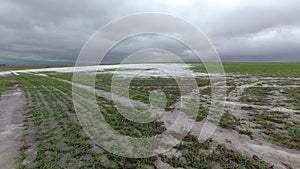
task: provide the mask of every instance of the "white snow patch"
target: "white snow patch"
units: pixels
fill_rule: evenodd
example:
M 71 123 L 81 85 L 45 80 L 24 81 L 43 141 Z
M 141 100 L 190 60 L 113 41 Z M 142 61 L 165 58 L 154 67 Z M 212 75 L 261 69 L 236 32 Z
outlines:
M 132 64 L 110 65 L 88 66 L 70 67 L 48 68 L 35 69 L 31 69 L 11 71 L 0 72 L 0 75 L 7 75 L 13 73 L 17 75 L 20 73 L 30 73 L 53 72 L 67 73 L 76 72 L 80 72 L 97 71 L 109 73 L 115 73 L 121 76 L 131 76 L 135 75 L 138 77 L 145 77 L 143 78 L 152 77 L 173 77 L 171 76 L 187 77 L 189 76 L 196 77 L 208 76 L 210 74 L 204 73 L 194 72 L 190 69 L 192 65 L 191 64 L 169 63 L 160 63 L 158 64 Z M 167 72 L 173 73 L 171 75 Z

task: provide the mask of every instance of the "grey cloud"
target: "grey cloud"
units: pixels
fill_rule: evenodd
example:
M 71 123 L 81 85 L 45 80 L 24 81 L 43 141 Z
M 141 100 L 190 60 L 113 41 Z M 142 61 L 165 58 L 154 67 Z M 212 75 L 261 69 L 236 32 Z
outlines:
M 291 0 L 285 1 L 274 1 L 274 3 L 269 5 L 260 6 L 260 5 L 254 3 L 232 12 L 223 14 L 218 18 L 212 21 L 207 25 L 216 25 L 212 27 L 210 31 L 211 35 L 227 37 L 242 36 L 246 34 L 250 34 L 266 30 L 267 29 L 279 27 L 284 27 L 292 25 L 296 25 L 300 23 L 300 17 L 299 19 L 300 11 L 300 6 L 299 1 Z
M 135 52 L 137 53 L 134 58 L 140 62 L 144 61 L 153 62 L 173 62 L 179 59 L 175 58 L 172 58 L 172 56 L 176 56 L 182 60 L 187 62 L 194 61 L 201 61 L 191 50 L 191 49 L 186 46 L 181 42 L 161 35 L 149 34 L 144 34 L 142 35 L 134 36 L 124 40 L 120 42 L 114 47 L 110 51 L 105 57 L 103 61 L 104 63 L 108 63 L 112 61 L 116 63 L 120 63 L 121 61 Z M 169 51 L 169 53 L 161 51 Z M 142 50 L 144 49 L 150 49 L 148 50 Z
M 300 39 L 300 3 L 296 0 L 291 0 L 283 1 L 279 0 L 269 1 L 236 1 L 237 5 L 229 5 L 219 1 L 176 1 L 168 0 L 164 1 L 154 0 L 151 2 L 142 0 L 138 1 L 130 0 L 126 1 L 120 0 L 105 1 L 93 0 L 86 1 L 78 0 L 67 0 L 63 1 L 53 0 L 45 0 L 41 1 L 35 0 L 17 0 L 13 1 L 7 0 L 1 0 L 0 5 L 0 62 L 13 65 L 32 64 L 71 64 L 75 62 L 80 50 L 88 38 L 99 28 L 113 19 L 140 12 L 160 12 L 181 17 L 205 32 L 215 45 L 223 60 L 228 61 L 300 61 L 299 51 Z M 120 45 L 111 54 L 110 59 L 105 62 L 114 62 L 120 59 L 135 47 L 159 46 L 168 49 L 174 49 L 178 55 L 181 55 L 191 61 L 191 55 L 187 49 L 176 46 L 173 42 L 146 36 L 132 40 Z M 159 58 L 161 54 L 154 50 L 152 58 Z M 107 32 L 107 36 L 113 36 L 117 31 Z M 266 38 L 271 32 L 273 32 L 272 36 Z M 222 5 L 227 6 L 222 9 Z M 151 55 L 148 51 L 146 55 Z M 142 57 L 146 57 L 145 53 Z M 231 0 L 227 3 L 232 3 Z

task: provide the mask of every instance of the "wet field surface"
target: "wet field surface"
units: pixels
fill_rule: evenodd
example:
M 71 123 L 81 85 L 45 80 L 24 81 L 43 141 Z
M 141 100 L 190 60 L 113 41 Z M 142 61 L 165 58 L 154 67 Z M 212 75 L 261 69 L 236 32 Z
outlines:
M 218 124 L 212 124 L 211 127 L 216 127 L 214 134 L 202 141 L 200 136 L 209 115 L 209 110 L 211 106 L 211 87 L 208 74 L 191 71 L 188 66 L 173 64 L 168 67 L 169 71 L 176 69 L 180 78 L 188 74 L 195 78 L 198 84 L 200 103 L 199 114 L 192 129 L 180 143 L 169 151 L 154 158 L 148 158 L 137 160 L 112 155 L 96 145 L 90 140 L 80 126 L 74 108 L 72 96 L 72 85 L 83 90 L 77 97 L 83 100 L 77 104 L 87 112 L 89 103 L 83 101 L 88 92 L 93 92 L 94 88 L 87 83 L 72 82 L 72 70 L 68 68 L 22 71 L 15 72 L 14 77 L 18 83 L 9 90 L 3 93 L 0 100 L 1 140 L 1 162 L 5 168 L 13 168 L 17 164 L 26 168 L 54 167 L 79 168 L 100 168 L 136 168 L 140 166 L 147 168 L 224 168 L 230 166 L 234 168 L 300 168 L 300 149 L 299 145 L 300 127 L 300 79 L 291 77 L 269 77 L 237 75 L 226 75 L 226 85 L 217 86 L 226 89 L 227 98 L 215 102 L 224 105 L 225 110 Z M 110 88 L 112 75 L 118 67 L 112 65 L 101 69 L 96 76 L 95 92 L 97 101 L 109 124 L 115 129 L 126 135 L 137 137 L 159 134 L 170 128 L 180 113 L 180 98 L 190 98 L 197 97 L 192 93 L 186 93 L 181 97 L 176 82 L 167 74 L 160 73 L 158 64 L 148 67 L 144 65 L 127 65 L 122 69 L 116 72 L 117 76 L 127 79 L 139 71 L 138 77 L 131 82 L 130 93 L 131 103 L 140 110 L 149 108 L 149 93 L 153 90 L 161 89 L 166 95 L 168 102 L 164 113 L 155 114 L 156 108 L 148 112 L 154 116 L 160 115 L 155 122 L 148 125 L 140 125 L 124 119 L 117 110 L 112 100 L 118 100 L 118 105 L 128 105 L 126 96 L 121 93 L 111 93 Z M 186 127 L 190 121 L 181 121 L 173 133 Z M 92 73 L 87 70 L 95 70 L 95 67 L 81 68 L 88 77 Z M 24 108 L 27 99 L 28 104 Z M 167 140 L 162 144 L 168 144 Z
M 15 168 L 17 162 L 16 157 L 17 159 L 18 150 L 21 146 L 22 130 L 23 109 L 25 104 L 25 98 L 19 86 L 15 85 L 13 88 L 8 91 L 3 93 L 0 100 L 0 108 L 1 106 L 0 113 L 0 153 L 1 151 L 0 158 L 0 164 L 1 168 Z

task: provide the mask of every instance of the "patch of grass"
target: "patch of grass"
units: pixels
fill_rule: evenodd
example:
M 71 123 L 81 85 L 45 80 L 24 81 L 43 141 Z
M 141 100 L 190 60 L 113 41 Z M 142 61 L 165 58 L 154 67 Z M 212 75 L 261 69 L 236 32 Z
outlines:
M 285 132 L 281 132 L 275 131 L 271 129 L 264 129 L 261 131 L 269 137 L 267 138 L 276 142 L 280 143 L 286 147 L 294 149 L 300 150 L 299 141 L 300 143 L 300 127 L 290 126 L 285 126 L 285 128 L 288 132 L 286 135 Z
M 235 129 L 240 123 L 238 119 L 233 115 L 227 112 L 225 112 L 222 116 L 220 120 L 219 125 L 224 128 L 231 129 Z
M 271 105 L 277 107 L 286 107 L 297 110 L 300 110 L 300 88 L 295 87 L 293 88 L 267 87 L 261 88 L 263 87 L 252 87 L 245 89 L 240 100 L 242 103 L 260 105 L 265 106 L 269 106 Z M 278 93 L 282 96 L 286 96 L 286 99 L 276 99 L 276 95 L 273 94 L 273 92 L 277 92 Z M 245 110 L 254 110 L 254 108 L 250 106 L 246 107 L 247 106 L 243 106 L 242 109 Z M 274 97 L 274 99 L 270 99 L 273 97 Z M 269 99 L 268 96 L 271 96 Z
M 256 160 L 247 157 L 238 152 L 233 151 L 228 149 L 223 145 L 218 145 L 217 149 L 213 152 L 213 158 L 214 160 L 219 162 L 220 163 L 222 168 L 231 169 L 242 168 L 261 169 L 265 169 L 272 168 L 274 167 L 264 161 L 258 160 L 260 161 L 254 161 Z
M 139 137 L 137 138 L 144 137 L 151 137 L 160 134 L 166 130 L 162 122 L 152 121 L 154 122 L 146 123 L 137 123 L 130 120 L 129 120 L 120 114 L 116 108 L 114 107 L 112 103 L 107 100 L 103 98 L 99 98 L 99 100 L 102 104 L 101 103 L 102 107 L 101 112 L 106 120 L 112 128 L 119 131 L 121 134 L 126 135 L 133 137 Z
M 222 64 L 226 73 L 238 74 L 241 75 L 258 76 L 279 77 L 299 77 L 300 75 L 300 62 L 280 62 L 276 63 L 270 62 L 254 62 L 256 63 L 250 62 L 223 62 Z M 197 72 L 206 72 L 206 70 L 202 63 L 193 63 L 194 67 L 191 69 Z M 218 65 L 215 63 L 205 63 L 213 66 Z
M 162 90 L 166 95 L 167 99 L 167 106 L 170 106 L 174 104 L 180 97 L 180 91 L 178 86 L 177 85 L 175 80 L 170 78 L 134 78 L 131 82 L 129 88 L 129 89 L 121 83 L 118 83 L 116 87 L 118 87 L 120 90 L 119 94 L 123 95 L 122 90 L 128 90 L 130 96 L 133 99 L 139 100 L 143 102 L 148 104 L 149 102 L 149 95 L 151 91 L 158 89 Z M 107 91 L 111 91 L 111 86 L 112 78 L 113 74 L 107 73 L 99 73 L 96 77 L 95 86 L 96 88 Z M 50 76 L 51 76 L 72 81 L 73 79 L 73 74 L 71 73 L 46 73 Z M 81 77 L 89 79 L 90 78 L 88 72 L 82 72 L 83 76 Z M 81 79 L 80 82 L 86 85 L 92 85 L 87 81 L 89 80 Z M 125 81 L 129 79 L 123 78 L 124 82 Z
M 288 96 L 289 99 L 292 104 L 294 104 L 294 105 L 296 109 L 296 110 L 300 110 L 300 88 L 288 88 L 284 90 L 287 92 Z
M 250 118 L 249 120 L 254 123 L 259 124 L 259 128 L 263 134 L 264 134 L 268 137 L 267 138 L 283 145 L 286 147 L 291 148 L 300 149 L 299 143 L 300 141 L 300 127 L 289 122 L 288 119 L 289 116 L 281 112 L 265 112 L 263 113 L 249 114 Z
M 252 106 L 243 106 L 242 105 L 241 110 L 249 110 L 247 111 L 255 110 Z
M 207 103 L 200 102 L 199 106 L 199 110 L 198 114 L 196 118 L 196 121 L 201 121 L 206 118 L 209 112 L 209 108 L 210 104 L 205 104 Z
M 275 88 L 267 88 L 255 87 L 251 87 L 246 89 L 242 95 L 241 99 L 240 99 L 242 103 L 252 104 L 261 105 L 268 105 L 268 99 L 267 101 L 266 97 L 270 92 L 274 90 L 279 90 Z
M 249 136 L 252 140 L 253 138 L 252 134 L 254 134 L 249 130 L 239 130 L 239 132 L 240 134 Z
M 19 163 L 18 165 L 17 163 L 16 169 L 25 169 L 25 166 Z
M 166 155 L 161 155 L 163 161 L 168 163 L 169 164 L 173 167 L 194 168 L 211 168 L 213 167 L 211 159 L 211 154 L 207 151 L 212 140 L 210 139 L 207 140 L 203 143 L 199 143 L 196 137 L 189 135 L 187 135 L 175 148 L 180 151 L 182 152 L 182 157 L 179 158 L 174 156 L 170 157 L 164 156 Z
M 271 122 L 279 124 L 287 124 L 287 118 L 290 116 L 283 114 L 285 113 L 279 112 L 265 112 L 263 113 L 249 114 L 250 117 L 250 121 L 255 122 L 262 125 L 266 128 L 267 127 L 271 125 L 272 124 L 268 122 Z
M 0 97 L 2 94 L 7 88 L 8 81 L 6 76 L 0 76 Z
M 161 155 L 162 159 L 173 167 L 194 168 L 202 168 L 206 169 L 215 168 L 216 163 L 223 168 L 231 168 L 233 169 L 238 168 L 265 169 L 272 168 L 271 165 L 261 160 L 257 161 L 241 154 L 241 153 L 227 149 L 224 145 L 218 145 L 216 149 L 212 153 L 207 151 L 212 141 L 213 140 L 209 139 L 203 143 L 198 143 L 198 140 L 194 137 L 189 135 L 179 144 L 175 148 L 182 152 L 182 157 L 179 158 L 174 156 L 168 157 L 164 155 Z

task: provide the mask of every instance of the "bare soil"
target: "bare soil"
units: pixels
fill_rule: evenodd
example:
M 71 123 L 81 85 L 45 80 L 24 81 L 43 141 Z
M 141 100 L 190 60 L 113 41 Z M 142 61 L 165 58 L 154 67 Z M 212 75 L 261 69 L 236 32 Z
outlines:
M 17 157 L 15 156 L 19 153 L 17 151 L 21 144 L 22 130 L 22 119 L 23 114 L 22 110 L 25 104 L 25 98 L 23 94 L 18 85 L 15 85 L 11 90 L 6 92 L 1 96 L 0 103 L 0 146 L 0 166 L 4 169 L 8 169 L 15 168 L 17 161 Z

